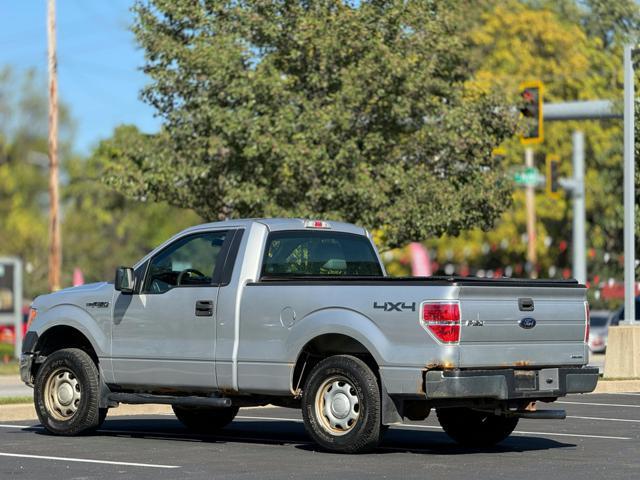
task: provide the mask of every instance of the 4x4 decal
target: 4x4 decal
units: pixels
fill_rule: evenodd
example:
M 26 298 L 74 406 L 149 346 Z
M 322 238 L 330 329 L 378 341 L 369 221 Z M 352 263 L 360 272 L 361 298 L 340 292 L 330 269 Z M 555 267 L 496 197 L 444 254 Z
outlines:
M 374 300 L 373 307 L 375 309 L 380 309 L 386 312 L 396 311 L 400 312 L 404 310 L 409 310 L 415 312 L 416 310 L 416 302 L 409 303 L 403 302 L 384 302 L 380 304 Z

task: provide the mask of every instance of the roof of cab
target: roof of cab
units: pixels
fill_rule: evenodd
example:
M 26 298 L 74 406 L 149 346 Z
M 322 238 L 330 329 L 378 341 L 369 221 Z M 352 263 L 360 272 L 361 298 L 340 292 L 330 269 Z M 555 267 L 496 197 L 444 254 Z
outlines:
M 269 231 L 298 230 L 304 230 L 313 229 L 305 224 L 308 220 L 296 218 L 257 218 L 255 219 L 244 219 L 230 220 L 201 224 L 188 228 L 183 232 L 196 231 L 212 228 L 225 228 L 242 227 L 246 228 L 255 223 L 259 223 L 265 225 Z M 350 233 L 362 235 L 366 235 L 366 229 L 352 224 L 342 222 L 330 221 L 324 221 L 330 226 L 325 230 Z

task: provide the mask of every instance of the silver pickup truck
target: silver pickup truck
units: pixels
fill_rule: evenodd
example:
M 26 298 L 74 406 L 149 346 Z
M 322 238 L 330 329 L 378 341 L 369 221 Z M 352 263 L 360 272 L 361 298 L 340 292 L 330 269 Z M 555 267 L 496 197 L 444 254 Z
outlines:
M 563 410 L 538 410 L 535 402 L 551 402 L 568 393 L 592 392 L 598 379 L 597 369 L 587 368 L 588 310 L 585 287 L 573 281 L 460 278 L 454 277 L 388 278 L 368 231 L 350 224 L 292 219 L 255 219 L 205 224 L 184 230 L 148 254 L 132 268 L 118 267 L 114 283 L 100 283 L 67 289 L 35 299 L 21 357 L 21 377 L 26 384 L 34 386 L 34 401 L 39 419 L 50 433 L 71 436 L 99 428 L 109 409 L 121 403 L 156 403 L 172 405 L 177 418 L 189 429 L 213 432 L 231 422 L 240 407 L 271 404 L 301 409 L 308 434 L 325 449 L 354 453 L 376 447 L 388 425 L 407 419 L 422 420 L 434 409 L 441 425 L 452 438 L 463 445 L 486 447 L 505 439 L 514 429 L 520 418 L 564 418 Z

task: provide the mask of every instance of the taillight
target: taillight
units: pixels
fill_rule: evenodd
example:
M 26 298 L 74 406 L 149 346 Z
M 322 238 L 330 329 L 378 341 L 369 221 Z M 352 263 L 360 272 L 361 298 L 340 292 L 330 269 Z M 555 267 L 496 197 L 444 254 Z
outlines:
M 439 340 L 443 343 L 455 343 L 459 342 L 460 336 L 460 311 L 459 302 L 426 302 L 422 304 L 422 316 L 421 321 L 423 326 Z
M 585 335 L 584 339 L 585 343 L 588 343 L 589 339 L 590 327 L 590 312 L 589 305 L 587 301 L 584 302 L 585 314 Z
M 37 309 L 31 307 L 29 312 L 26 329 L 28 331 L 31 325 L 37 316 Z

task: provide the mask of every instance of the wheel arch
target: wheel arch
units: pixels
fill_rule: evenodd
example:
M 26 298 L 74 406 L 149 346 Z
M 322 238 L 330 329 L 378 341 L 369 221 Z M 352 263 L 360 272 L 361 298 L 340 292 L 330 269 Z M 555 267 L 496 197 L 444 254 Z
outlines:
M 309 315 L 297 322 L 292 329 L 290 338 L 295 360 L 291 373 L 291 379 L 290 386 L 293 393 L 298 394 L 311 369 L 322 359 L 332 355 L 349 354 L 359 357 L 369 365 L 379 377 L 379 367 L 384 364 L 383 352 L 388 343 L 387 339 L 380 330 L 369 318 L 355 311 L 343 309 L 332 308 L 322 310 Z

